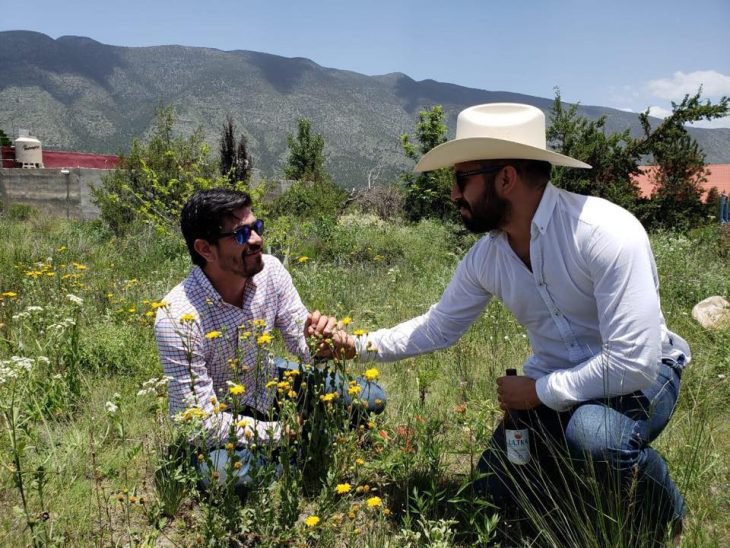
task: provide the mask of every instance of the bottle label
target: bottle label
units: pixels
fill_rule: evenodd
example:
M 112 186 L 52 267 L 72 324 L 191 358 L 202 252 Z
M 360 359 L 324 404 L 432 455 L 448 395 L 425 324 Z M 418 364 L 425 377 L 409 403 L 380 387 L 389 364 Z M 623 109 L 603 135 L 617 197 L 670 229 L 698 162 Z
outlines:
M 527 464 L 530 460 L 529 429 L 519 429 L 517 430 L 505 429 L 507 456 L 509 461 L 514 464 L 522 465 Z

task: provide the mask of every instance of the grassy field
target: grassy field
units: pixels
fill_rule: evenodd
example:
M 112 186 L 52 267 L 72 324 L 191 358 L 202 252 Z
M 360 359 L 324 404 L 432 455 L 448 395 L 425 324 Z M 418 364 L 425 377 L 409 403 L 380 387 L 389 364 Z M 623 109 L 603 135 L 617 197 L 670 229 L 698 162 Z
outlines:
M 501 305 L 494 301 L 459 343 L 447 351 L 378 367 L 389 397 L 387 410 L 362 429 L 332 434 L 326 469 L 313 479 L 294 474 L 254 490 L 242 504 L 228 496 L 203 498 L 191 485 L 189 470 L 174 459 L 175 433 L 166 413 L 164 387 L 143 383 L 161 376 L 152 330 L 154 305 L 189 271 L 189 259 L 180 238 L 144 228 L 124 238 L 115 237 L 97 223 L 70 222 L 39 217 L 26 220 L 0 219 L 0 425 L 0 545 L 214 545 L 433 546 L 472 545 L 486 542 L 495 530 L 490 508 L 471 494 L 472 471 L 498 417 L 494 380 L 508 367 L 519 367 L 529 352 L 524 331 Z M 662 303 L 669 327 L 689 340 L 695 357 L 684 376 L 681 397 L 673 420 L 656 443 L 687 500 L 689 516 L 685 525 L 684 546 L 726 546 L 730 544 L 730 380 L 730 329 L 707 331 L 690 318 L 691 307 L 706 296 L 730 294 L 730 234 L 710 227 L 688 235 L 664 233 L 651 236 L 662 282 Z M 302 224 L 288 232 L 290 272 L 306 306 L 353 319 L 350 329 L 372 329 L 393 324 L 422 312 L 436 301 L 473 238 L 453 226 L 424 222 L 415 227 L 381 222 L 374 218 L 349 216 L 338 221 Z M 632 539 L 615 530 L 601 539 L 584 523 L 586 537 L 576 545 L 631 545 Z M 274 351 L 283 352 L 280 340 L 274 340 Z M 353 362 L 354 373 L 365 368 Z

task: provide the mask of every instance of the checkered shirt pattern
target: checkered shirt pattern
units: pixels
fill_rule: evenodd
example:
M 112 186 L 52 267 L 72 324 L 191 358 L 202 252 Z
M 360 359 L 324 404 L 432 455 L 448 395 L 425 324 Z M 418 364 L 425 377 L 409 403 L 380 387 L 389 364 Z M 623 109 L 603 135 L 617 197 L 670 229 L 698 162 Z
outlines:
M 288 350 L 305 361 L 309 361 L 309 353 L 303 332 L 307 311 L 294 286 L 290 275 L 278 259 L 269 255 L 263 255 L 264 269 L 246 282 L 241 308 L 225 303 L 199 266 L 194 267 L 189 276 L 172 290 L 164 299 L 165 306 L 157 310 L 155 333 L 164 374 L 171 378 L 169 385 L 169 411 L 172 416 L 192 406 L 199 406 L 206 412 L 205 427 L 211 444 L 226 442 L 233 417 L 228 413 L 212 414 L 214 398 L 221 401 L 228 392 L 230 382 L 242 384 L 246 390 L 240 401 L 264 413 L 270 411 L 274 391 L 265 389 L 265 384 L 275 377 L 275 369 L 264 346 L 257 345 L 256 336 L 277 328 L 282 335 Z M 242 429 L 238 439 L 244 441 Z

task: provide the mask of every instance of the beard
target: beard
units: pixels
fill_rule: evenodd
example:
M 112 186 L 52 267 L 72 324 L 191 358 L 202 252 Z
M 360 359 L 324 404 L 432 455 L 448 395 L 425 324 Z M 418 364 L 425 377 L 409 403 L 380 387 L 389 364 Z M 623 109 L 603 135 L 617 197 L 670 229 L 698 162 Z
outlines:
M 242 272 L 244 277 L 249 278 L 262 271 L 264 266 L 262 254 L 262 246 L 259 245 L 254 247 L 247 245 L 245 250 L 241 255 Z
M 471 232 L 477 234 L 489 232 L 493 230 L 500 229 L 508 220 L 511 213 L 511 204 L 497 195 L 495 188 L 496 181 L 493 180 L 485 185 L 485 190 L 478 202 L 472 205 L 462 199 L 458 200 L 456 204 L 460 209 L 463 222 L 466 228 Z

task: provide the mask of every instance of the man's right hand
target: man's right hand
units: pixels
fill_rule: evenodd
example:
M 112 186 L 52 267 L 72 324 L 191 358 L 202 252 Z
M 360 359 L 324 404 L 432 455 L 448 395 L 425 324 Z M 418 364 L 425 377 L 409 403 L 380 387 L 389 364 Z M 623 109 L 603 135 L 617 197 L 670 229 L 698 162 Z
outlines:
M 331 358 L 336 355 L 338 358 L 351 359 L 356 356 L 355 341 L 353 337 L 346 332 L 341 322 L 338 322 L 334 316 L 326 316 L 317 311 L 308 314 L 304 329 L 305 337 L 315 337 L 323 339 L 315 353 L 314 357 L 323 358 Z

